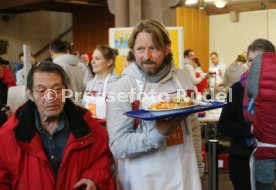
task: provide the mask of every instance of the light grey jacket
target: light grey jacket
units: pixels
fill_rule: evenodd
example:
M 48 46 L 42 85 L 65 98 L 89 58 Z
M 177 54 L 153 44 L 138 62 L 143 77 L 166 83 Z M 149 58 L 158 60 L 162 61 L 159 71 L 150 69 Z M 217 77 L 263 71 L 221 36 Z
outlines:
M 189 76 L 192 81 L 194 85 L 199 84 L 205 77 L 204 73 L 203 75 L 202 73 L 199 78 L 196 78 L 196 72 L 192 65 L 190 63 L 186 63 L 185 65 L 184 63 L 184 70 L 186 70 L 189 75 Z
M 226 88 L 227 88 L 231 87 L 234 83 L 240 80 L 241 75 L 245 72 L 247 68 L 244 65 L 246 64 L 242 63 L 233 63 L 231 64 L 227 67 L 225 72 L 224 81 L 223 83 Z
M 76 56 L 69 54 L 64 54 L 56 57 L 53 61 L 55 63 L 59 65 L 64 69 L 68 76 L 70 80 L 71 88 L 74 92 L 78 92 L 81 93 L 85 90 L 84 86 L 83 77 L 84 79 L 83 73 L 81 69 L 78 65 L 78 61 L 76 57 Z
M 113 154 L 116 158 L 128 158 L 160 148 L 166 140 L 167 137 L 160 134 L 154 126 L 150 131 L 145 130 L 141 130 L 141 126 L 135 129 L 133 123 L 133 118 L 128 117 L 123 113 L 132 110 L 130 98 L 128 95 L 122 102 L 117 101 L 107 102 L 107 127 L 109 135 L 110 147 Z M 173 76 L 177 77 L 184 89 L 193 89 L 194 87 L 188 73 L 182 70 L 179 70 L 172 68 L 169 74 L 162 79 L 157 83 L 150 83 L 134 68 L 132 63 L 129 67 L 125 69 L 123 76 L 118 81 L 114 83 L 109 91 L 112 94 L 117 94 L 121 93 L 128 94 L 133 88 L 139 92 L 139 88 L 137 84 L 136 79 L 144 82 L 144 92 L 148 92 L 153 89 L 157 92 L 172 92 L 177 90 L 174 83 Z M 201 137 L 200 126 L 196 115 L 192 114 L 188 119 L 188 126 L 196 134 L 193 134 L 194 142 L 196 148 L 196 152 L 199 165 L 201 172 L 203 168 L 201 150 Z M 140 121 L 140 125 L 155 125 L 155 121 Z

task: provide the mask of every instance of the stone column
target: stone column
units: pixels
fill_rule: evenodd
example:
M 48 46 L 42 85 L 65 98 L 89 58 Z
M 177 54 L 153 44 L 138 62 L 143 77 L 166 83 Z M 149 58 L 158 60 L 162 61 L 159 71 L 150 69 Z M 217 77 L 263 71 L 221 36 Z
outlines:
M 141 0 L 129 0 L 129 8 L 130 6 L 129 11 L 129 26 L 135 26 L 142 18 L 142 4 Z M 145 1 L 149 1 L 151 0 L 147 0 Z
M 108 6 L 111 13 L 115 15 L 115 27 L 122 27 L 135 26 L 140 20 L 145 19 L 155 19 L 163 22 L 167 26 L 176 26 L 176 7 L 183 5 L 183 0 L 108 0 Z
M 116 4 L 115 5 L 115 27 L 125 27 L 129 26 L 129 0 L 115 0 Z
M 114 13 L 115 19 L 115 27 L 128 27 L 129 25 L 129 12 L 130 8 L 129 4 L 129 0 L 108 0 L 108 6 L 109 10 L 113 15 Z

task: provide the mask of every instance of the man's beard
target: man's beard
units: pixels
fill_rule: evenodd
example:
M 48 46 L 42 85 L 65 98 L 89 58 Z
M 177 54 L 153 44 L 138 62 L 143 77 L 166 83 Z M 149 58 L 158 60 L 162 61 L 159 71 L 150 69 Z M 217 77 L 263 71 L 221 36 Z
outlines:
M 171 60 L 167 55 L 166 58 L 165 56 L 163 62 L 158 68 L 154 69 L 153 69 L 146 71 L 142 68 L 144 67 L 140 68 L 139 64 L 138 66 L 142 71 L 148 75 L 153 75 L 157 73 L 165 67 L 165 65 L 170 64 Z M 157 65 L 157 63 L 155 61 L 151 60 L 145 60 L 141 61 L 141 66 L 149 64 L 147 65 Z
M 158 68 L 154 68 L 154 67 L 150 69 L 143 69 L 143 65 L 156 65 L 158 64 L 154 61 L 150 60 L 145 60 L 141 62 L 141 68 L 140 68 L 142 71 L 148 75 L 154 75 L 160 71 L 165 65 L 163 62 L 161 65 L 160 64 Z

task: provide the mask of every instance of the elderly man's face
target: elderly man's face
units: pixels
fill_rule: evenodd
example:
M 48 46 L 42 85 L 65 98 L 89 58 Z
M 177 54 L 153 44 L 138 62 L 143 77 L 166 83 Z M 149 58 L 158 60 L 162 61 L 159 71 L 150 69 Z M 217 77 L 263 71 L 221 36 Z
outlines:
M 86 54 L 82 54 L 80 57 L 80 61 L 87 65 L 89 64 L 89 56 Z
M 42 72 L 36 72 L 38 73 L 34 73 L 33 84 L 33 91 L 28 93 L 30 98 L 36 105 L 41 118 L 42 119 L 47 119 L 52 118 L 60 116 L 59 115 L 62 111 L 64 106 L 64 102 L 62 102 L 62 89 L 66 88 L 64 87 L 63 83 L 62 85 L 62 80 L 61 78 L 58 74 L 54 73 Z
M 168 54 L 170 51 L 170 46 L 165 47 L 167 48 L 161 49 L 155 45 L 152 38 L 152 34 L 143 31 L 139 33 L 136 37 L 135 44 L 133 48 L 133 52 L 137 63 L 142 70 L 146 73 L 151 75 L 157 73 L 160 69 L 164 63 L 163 63 L 165 58 Z
M 219 59 L 218 56 L 217 56 L 214 54 L 213 53 L 210 57 L 211 61 L 214 65 L 217 65 L 219 63 Z

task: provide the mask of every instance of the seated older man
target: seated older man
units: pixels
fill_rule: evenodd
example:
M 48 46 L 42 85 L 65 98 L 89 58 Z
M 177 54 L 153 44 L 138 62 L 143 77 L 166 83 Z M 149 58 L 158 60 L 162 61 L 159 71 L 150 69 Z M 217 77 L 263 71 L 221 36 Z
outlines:
M 87 110 L 77 106 L 69 99 L 65 99 L 64 89 L 68 88 L 69 82 L 68 78 L 65 72 L 59 65 L 50 63 L 43 63 L 30 70 L 27 79 L 27 89 L 30 100 L 20 107 L 12 117 L 4 124 L 0 130 L 0 190 L 14 189 L 23 190 L 70 190 L 77 189 L 94 190 L 98 189 L 111 190 L 115 189 L 114 170 L 114 165 L 113 158 L 108 146 L 108 138 L 106 130 L 98 125 Z

